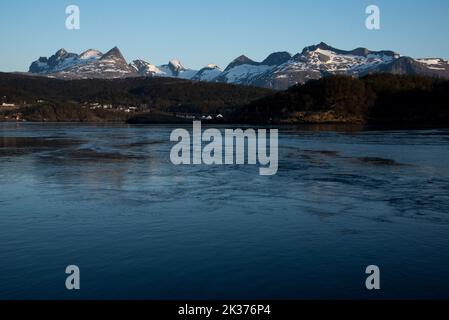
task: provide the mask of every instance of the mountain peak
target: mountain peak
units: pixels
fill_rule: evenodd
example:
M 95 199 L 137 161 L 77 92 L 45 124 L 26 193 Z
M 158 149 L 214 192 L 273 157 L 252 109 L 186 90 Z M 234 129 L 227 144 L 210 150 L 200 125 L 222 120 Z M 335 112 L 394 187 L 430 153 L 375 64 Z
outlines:
M 144 60 L 138 59 L 137 60 L 133 60 L 129 65 L 132 69 L 139 73 L 142 76 L 152 76 L 156 74 L 160 74 L 162 73 L 160 69 L 154 65 Z
M 324 42 L 320 42 L 319 44 L 315 45 L 309 46 L 303 49 L 302 54 L 306 54 L 306 53 L 315 51 L 319 49 L 323 50 L 336 51 L 338 50 L 330 46 Z
M 264 65 L 270 65 L 268 66 L 276 65 L 280 65 L 288 61 L 292 58 L 292 55 L 288 52 L 276 52 L 271 54 L 261 63 Z
M 169 65 L 170 65 L 176 69 L 182 70 L 185 69 L 185 68 L 182 63 L 179 59 L 173 59 L 169 61 Z
M 150 65 L 150 63 L 144 60 L 140 59 L 135 59 L 137 60 L 134 60 L 130 63 L 133 65 Z
M 207 64 L 205 68 L 212 69 L 220 69 L 220 67 L 218 65 L 214 64 Z
M 117 46 L 116 46 L 110 50 L 100 58 L 103 60 L 108 59 L 114 59 L 121 60 L 126 62 L 126 61 L 123 56 L 121 52 Z
M 181 73 L 179 72 L 185 71 L 188 69 L 184 67 L 182 63 L 179 59 L 173 59 L 169 61 L 168 66 L 169 70 L 171 71 L 173 75 L 177 76 Z
M 99 51 L 94 49 L 88 49 L 79 55 L 79 58 L 83 60 L 88 59 L 96 58 L 100 58 L 104 55 Z
M 249 62 L 253 62 L 253 60 L 252 60 L 245 55 L 240 55 L 240 56 L 233 60 L 233 62 L 240 62 L 244 63 Z
M 328 44 L 322 41 L 321 41 L 317 46 L 321 48 L 330 47 Z
M 68 52 L 63 48 L 59 49 L 55 54 L 55 56 L 63 56 L 67 54 Z
M 337 49 L 321 41 L 319 44 L 307 47 L 302 51 L 301 55 L 307 55 L 307 54 L 318 50 L 322 50 L 331 51 L 337 54 L 349 55 L 366 57 L 371 54 L 396 58 L 400 56 L 399 54 L 393 51 L 389 51 L 385 50 L 381 51 L 372 51 L 366 48 L 362 47 L 357 48 L 349 51 Z
M 251 65 L 255 65 L 258 64 L 258 63 L 252 60 L 245 55 L 241 55 L 235 59 L 229 64 L 225 70 L 226 71 L 230 69 L 238 66 L 247 64 Z

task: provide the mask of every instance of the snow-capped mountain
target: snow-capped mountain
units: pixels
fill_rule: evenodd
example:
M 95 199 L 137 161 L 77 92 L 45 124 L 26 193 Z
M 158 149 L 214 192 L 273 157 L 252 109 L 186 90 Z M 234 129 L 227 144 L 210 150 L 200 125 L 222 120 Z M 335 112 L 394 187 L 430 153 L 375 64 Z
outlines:
M 130 67 L 131 67 L 142 76 L 149 77 L 159 75 L 165 75 L 165 73 L 160 69 L 156 66 L 150 63 L 143 60 L 134 60 L 131 64 L 130 62 Z
M 222 73 L 222 69 L 218 66 L 214 64 L 208 64 L 208 65 L 197 72 L 192 79 L 192 80 L 201 81 L 211 81 L 215 79 Z
M 140 75 L 130 66 L 129 66 L 118 48 L 116 47 L 104 54 L 97 50 L 90 49 L 84 52 L 79 55 L 74 53 L 68 53 L 65 49 L 61 49 L 48 59 L 43 57 L 32 63 L 28 72 L 42 74 L 51 77 L 67 79 L 113 78 L 134 77 Z
M 392 51 L 371 51 L 365 48 L 359 48 L 349 51 L 342 50 L 334 48 L 324 43 L 304 48 L 302 52 L 290 57 L 288 53 L 283 52 L 272 54 L 259 64 L 244 56 L 239 57 L 230 64 L 221 75 L 214 80 L 222 82 L 250 85 L 282 90 L 299 83 L 304 83 L 312 79 L 318 79 L 325 76 L 338 75 L 363 76 L 367 74 L 379 72 L 435 76 L 449 78 L 449 65 L 447 61 L 440 59 L 414 59 L 407 57 L 403 57 Z
M 70 68 L 74 66 L 79 65 L 90 63 L 101 58 L 102 53 L 96 50 L 90 49 L 86 51 L 79 55 L 74 53 L 69 53 L 64 49 L 60 49 L 53 55 L 49 58 L 43 57 L 40 58 L 36 61 L 31 64 L 29 71 L 33 73 L 48 74 L 61 71 Z
M 333 48 L 324 43 L 313 46 L 306 47 L 302 52 L 290 57 L 288 53 L 282 52 L 273 54 L 268 57 L 261 63 L 240 64 L 231 68 L 228 67 L 219 80 L 225 80 L 225 82 L 234 82 L 276 89 L 284 89 L 298 83 L 303 83 L 311 79 L 316 79 L 326 76 L 338 74 L 354 75 L 357 76 L 364 74 L 384 64 L 390 63 L 400 56 L 392 51 L 384 51 L 374 52 L 363 48 L 359 48 L 351 51 L 346 51 Z
M 185 67 L 184 66 L 181 62 L 181 61 L 177 59 L 172 59 L 168 64 L 157 67 L 163 72 L 160 74 L 155 75 L 157 76 L 174 77 L 176 78 L 189 79 L 193 78 L 198 71 L 196 70 L 192 70 Z
M 96 55 L 94 58 L 88 59 L 88 63 L 77 64 L 55 73 L 50 74 L 58 78 L 74 79 L 105 78 L 107 79 L 112 78 L 118 78 L 135 77 L 139 75 L 126 61 L 118 48 L 116 46 L 105 54 L 100 56 Z
M 360 76 L 370 72 L 383 65 L 390 63 L 399 57 L 397 53 L 390 51 L 371 51 L 364 48 L 360 48 L 350 51 L 346 51 L 333 48 L 324 43 L 304 48 L 302 52 L 295 55 L 286 62 L 273 67 L 267 72 L 258 75 L 249 81 L 254 85 L 277 89 L 284 89 L 289 87 L 298 83 L 303 83 L 311 79 L 318 79 L 324 76 L 343 74 L 356 76 Z
M 296 84 L 327 76 L 341 74 L 353 76 L 361 76 L 371 73 L 381 72 L 399 74 L 423 75 L 449 78 L 449 62 L 439 58 L 415 59 L 408 57 L 403 57 L 392 51 L 371 51 L 365 48 L 359 48 L 349 51 L 334 48 L 322 42 L 322 43 L 304 48 L 302 52 L 292 55 L 287 52 L 274 52 L 261 62 L 254 61 L 243 54 L 234 60 L 223 70 L 216 65 L 210 64 L 198 71 L 187 68 L 177 59 L 171 60 L 168 64 L 157 66 L 143 60 L 134 60 L 128 65 L 117 46 L 104 55 L 99 51 L 91 49 L 79 55 L 62 49 L 49 58 L 41 57 L 30 66 L 29 72 L 41 74 L 53 77 L 70 79 L 91 78 L 117 78 L 142 76 L 149 77 L 169 77 L 186 79 L 256 86 L 282 90 Z
M 427 65 L 428 68 L 432 70 L 436 70 L 441 71 L 446 70 L 446 68 L 448 63 L 449 62 L 439 58 L 428 58 L 426 59 L 418 59 L 415 61 L 419 61 L 417 62 Z
M 449 62 L 445 60 L 437 58 L 433 59 L 425 58 L 427 59 L 413 59 L 409 57 L 401 57 L 388 64 L 379 67 L 378 71 L 387 73 L 400 74 L 419 75 L 444 78 L 449 78 Z
M 92 49 L 89 49 L 79 55 L 79 59 L 81 60 L 88 61 L 88 62 L 91 60 L 96 60 L 100 59 L 103 55 L 100 51 Z
M 223 73 L 218 76 L 214 81 L 221 82 L 246 85 L 251 85 L 251 81 L 256 77 L 261 74 L 270 70 L 272 66 L 261 63 L 256 62 L 243 55 L 237 58 L 230 63 Z
M 276 67 L 288 62 L 292 57 L 290 53 L 286 52 L 277 52 L 270 54 L 263 62 L 256 62 L 252 60 L 244 55 L 238 57 L 229 64 L 222 74 L 221 74 L 213 81 L 237 84 L 248 85 L 255 85 L 254 80 L 263 74 L 268 73 Z
M 157 66 L 143 60 L 135 60 L 129 65 L 142 76 L 147 76 L 170 77 L 188 79 L 192 79 L 199 71 L 189 69 L 184 67 L 182 63 L 177 59 L 172 59 L 169 63 L 165 65 Z

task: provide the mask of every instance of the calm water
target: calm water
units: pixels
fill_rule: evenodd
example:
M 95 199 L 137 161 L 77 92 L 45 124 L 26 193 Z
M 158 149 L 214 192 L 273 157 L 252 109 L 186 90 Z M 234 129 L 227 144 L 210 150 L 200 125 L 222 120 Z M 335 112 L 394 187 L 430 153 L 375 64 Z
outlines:
M 173 166 L 169 159 L 171 126 L 0 124 L 0 299 L 83 298 L 192 299 L 219 298 L 248 299 L 271 298 L 449 298 L 449 130 L 398 131 L 316 130 L 296 128 L 283 129 L 280 133 L 279 173 L 271 177 L 258 176 L 258 166 Z M 65 266 L 76 263 L 81 269 L 81 291 L 71 293 L 65 289 Z M 366 265 L 375 264 L 381 268 L 381 292 L 368 292 L 364 287 Z

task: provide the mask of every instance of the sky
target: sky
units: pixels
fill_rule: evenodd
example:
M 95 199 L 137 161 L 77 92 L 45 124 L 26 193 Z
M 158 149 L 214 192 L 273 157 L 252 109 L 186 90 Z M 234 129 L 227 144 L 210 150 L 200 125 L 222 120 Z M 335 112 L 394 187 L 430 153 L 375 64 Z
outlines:
M 324 41 L 335 48 L 350 50 L 359 47 L 366 47 L 372 50 L 393 50 L 404 55 L 415 57 L 441 57 L 449 60 L 449 0 L 340 0 L 129 0 L 125 1 L 119 0 L 15 0 L 11 1 L 0 1 L 0 71 L 27 71 L 31 62 L 42 56 L 51 56 L 60 48 L 79 53 L 91 48 L 105 52 L 115 46 L 119 47 L 127 60 L 143 59 L 157 65 L 166 64 L 170 59 L 179 58 L 186 67 L 197 69 L 211 63 L 224 67 L 239 55 L 244 54 L 256 61 L 261 61 L 270 53 L 278 51 L 300 52 L 304 47 Z M 380 8 L 381 30 L 369 30 L 365 27 L 366 7 L 373 4 Z M 77 5 L 80 9 L 80 30 L 67 30 L 65 23 L 67 16 L 65 10 L 68 5 Z

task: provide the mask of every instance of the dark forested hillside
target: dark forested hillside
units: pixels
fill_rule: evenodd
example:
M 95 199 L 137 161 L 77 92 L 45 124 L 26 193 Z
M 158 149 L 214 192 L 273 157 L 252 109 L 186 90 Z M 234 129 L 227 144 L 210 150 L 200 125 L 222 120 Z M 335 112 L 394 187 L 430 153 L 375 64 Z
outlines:
M 426 77 L 379 74 L 370 75 L 360 79 L 343 76 L 336 76 L 310 81 L 303 85 L 297 85 L 284 92 L 280 92 L 253 102 L 233 115 L 236 122 L 249 123 L 292 123 L 359 122 L 407 124 L 411 123 L 432 124 L 449 124 L 449 81 L 445 81 Z
M 199 82 L 167 78 L 136 78 L 109 80 L 76 80 L 68 81 L 14 74 L 0 74 L 0 97 L 6 105 L 15 104 L 14 110 L 2 107 L 0 113 L 4 118 L 15 119 L 18 113 L 22 119 L 32 121 L 128 121 L 136 123 L 185 122 L 197 117 L 222 114 L 225 118 L 212 118 L 211 122 L 268 123 L 288 124 L 305 123 L 375 123 L 449 125 L 449 81 L 427 77 L 380 74 L 370 75 L 360 79 L 346 76 L 335 76 L 310 81 L 303 85 L 298 85 L 282 92 L 277 92 L 266 89 L 215 83 Z
M 77 80 L 67 81 L 41 77 L 34 77 L 26 75 L 0 73 L 0 96 L 5 101 L 27 108 L 22 112 L 26 115 L 35 112 L 38 116 L 30 120 L 39 120 L 39 115 L 43 112 L 50 117 L 53 111 L 64 109 L 64 116 L 55 118 L 60 121 L 65 119 L 70 120 L 70 115 L 73 111 L 73 121 L 77 121 L 80 114 L 88 112 L 77 109 L 83 105 L 93 104 L 119 106 L 135 106 L 141 111 L 155 110 L 165 112 L 204 113 L 208 114 L 227 113 L 250 102 L 273 93 L 270 89 L 265 89 L 224 84 L 200 82 L 168 78 L 134 78 L 107 80 Z M 90 115 L 84 115 L 80 118 L 90 119 Z M 99 115 L 94 116 L 91 121 L 97 120 Z

